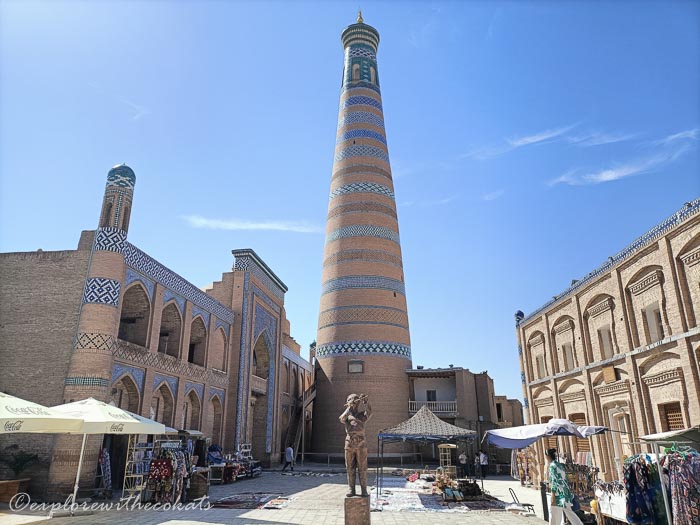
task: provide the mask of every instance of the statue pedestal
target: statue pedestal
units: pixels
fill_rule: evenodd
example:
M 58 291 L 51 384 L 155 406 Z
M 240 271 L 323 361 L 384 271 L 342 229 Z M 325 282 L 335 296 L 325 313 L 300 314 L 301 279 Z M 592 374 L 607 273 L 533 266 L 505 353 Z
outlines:
M 370 497 L 345 497 L 344 509 L 345 525 L 370 525 Z

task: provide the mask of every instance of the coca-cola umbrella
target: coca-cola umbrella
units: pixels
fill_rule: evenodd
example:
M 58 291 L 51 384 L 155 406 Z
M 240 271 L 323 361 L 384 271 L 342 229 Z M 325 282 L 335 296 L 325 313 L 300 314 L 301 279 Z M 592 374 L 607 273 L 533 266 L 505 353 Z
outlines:
M 0 434 L 19 433 L 79 433 L 83 425 L 82 419 L 68 416 L 52 409 L 8 394 L 0 392 Z
M 138 415 L 126 411 L 114 406 L 92 398 L 53 407 L 55 411 L 68 417 L 80 418 L 83 422 L 78 433 L 82 433 L 83 437 L 78 467 L 72 500 L 75 504 L 79 483 L 79 478 L 81 471 L 86 439 L 88 434 L 165 434 L 165 425 Z

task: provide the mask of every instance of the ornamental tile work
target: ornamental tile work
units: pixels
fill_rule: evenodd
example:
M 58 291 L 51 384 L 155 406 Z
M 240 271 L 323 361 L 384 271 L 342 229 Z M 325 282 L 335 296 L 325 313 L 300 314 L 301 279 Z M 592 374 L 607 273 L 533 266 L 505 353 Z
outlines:
M 163 305 L 166 305 L 169 301 L 174 300 L 178 306 L 180 310 L 180 314 L 184 316 L 185 308 L 185 299 L 181 296 L 175 293 L 170 290 L 166 289 L 164 292 Z
M 205 322 L 205 326 L 208 332 L 209 328 L 210 322 L 210 313 L 199 307 L 195 305 L 195 306 L 192 307 L 192 318 L 194 319 L 197 315 L 201 315 Z
M 341 239 L 351 237 L 371 237 L 393 241 L 398 244 L 400 243 L 399 234 L 391 229 L 383 227 L 370 225 L 352 225 L 342 227 L 329 233 L 326 238 L 326 244 Z
M 377 127 L 383 130 L 385 126 L 384 123 L 383 118 L 372 112 L 356 111 L 346 113 L 342 118 L 339 119 L 338 126 L 338 130 L 346 126 L 354 124 L 369 124 Z
M 387 179 L 391 182 L 391 173 L 387 170 L 374 165 L 362 164 L 344 164 L 346 165 L 342 168 L 334 170 L 332 177 L 334 179 L 346 176 L 354 176 L 368 174 L 376 175 Z
M 102 387 L 106 387 L 110 385 L 109 380 L 103 378 L 95 377 L 65 377 L 64 384 L 68 386 L 82 386 L 89 387 L 93 386 Z
M 115 339 L 112 335 L 99 333 L 90 333 L 82 332 L 77 334 L 76 338 L 74 339 L 73 348 L 76 350 L 92 350 L 113 351 L 115 343 Z
M 364 96 L 351 96 L 345 100 L 343 107 L 346 108 L 357 105 L 367 105 L 375 108 L 382 111 L 382 106 L 381 102 L 376 99 L 372 97 Z
M 225 391 L 222 389 L 213 387 L 209 387 L 209 400 L 213 399 L 213 397 L 218 396 L 220 401 L 223 405 L 225 396 Z
M 228 338 L 230 334 L 230 325 L 224 321 L 221 320 L 217 318 L 215 318 L 215 330 L 216 330 L 221 327 L 223 329 L 226 336 Z
M 338 143 L 352 139 L 363 138 L 373 139 L 386 145 L 386 140 L 382 134 L 378 132 L 370 130 L 362 129 L 356 129 L 347 131 L 338 137 L 336 142 Z
M 179 380 L 175 377 L 167 375 L 159 374 L 155 374 L 153 379 L 153 383 L 152 388 L 154 392 L 164 383 L 168 385 L 172 394 L 174 398 L 177 398 Z
M 372 193 L 382 195 L 394 199 L 394 192 L 386 186 L 380 184 L 368 182 L 359 182 L 355 183 L 347 184 L 339 187 L 330 194 L 330 201 L 340 196 L 355 193 Z
M 324 260 L 324 267 L 342 263 L 359 261 L 366 262 L 373 262 L 391 265 L 393 266 L 402 267 L 402 262 L 401 258 L 388 252 L 380 250 L 366 250 L 352 249 L 335 252 Z
M 319 329 L 332 326 L 352 324 L 378 324 L 408 328 L 408 318 L 406 312 L 400 309 L 380 306 L 361 306 L 345 306 L 332 308 L 321 312 L 319 316 Z
M 128 267 L 126 271 L 125 284 L 126 289 L 131 283 L 135 282 L 139 282 L 146 289 L 151 302 L 153 302 L 155 286 L 154 282 L 129 268 Z
M 347 276 L 340 277 L 326 281 L 322 286 L 322 295 L 333 292 L 349 289 L 365 288 L 368 289 L 381 289 L 396 292 L 405 295 L 404 283 L 401 281 L 381 276 L 365 275 Z
M 255 312 L 253 334 L 253 341 L 256 341 L 258 337 L 262 334 L 265 339 L 269 354 L 269 369 L 268 382 L 266 426 L 266 452 L 270 453 L 272 449 L 272 423 L 274 403 L 275 371 L 275 355 L 277 347 L 277 319 L 274 317 L 264 308 L 259 304 L 255 304 Z
M 279 300 L 283 300 L 285 294 L 287 290 L 285 286 L 284 288 L 269 275 L 265 268 L 261 267 L 249 252 L 241 250 L 234 253 L 235 259 L 234 266 L 234 270 L 239 271 L 250 271 L 261 284 L 272 294 Z
M 181 295 L 186 299 L 203 309 L 232 324 L 233 320 L 233 312 L 211 297 L 137 248 L 127 241 L 124 246 L 124 255 L 127 266 L 163 285 L 165 287 Z
M 249 349 L 248 328 L 251 321 L 248 312 L 250 277 L 250 273 L 244 273 L 244 282 L 241 321 L 241 329 L 239 365 L 239 373 L 238 378 L 236 435 L 235 444 L 237 449 L 242 442 L 243 420 L 243 415 L 244 409 L 247 413 L 247 402 L 244 407 L 244 399 L 247 399 L 249 373 L 248 362 Z M 236 259 L 235 264 L 239 261 Z
M 93 303 L 94 304 L 103 304 L 115 307 L 118 307 L 119 303 L 120 285 L 119 281 L 100 277 L 94 277 L 86 279 L 82 302 L 85 304 Z
M 317 358 L 321 358 L 330 357 L 338 355 L 353 355 L 382 354 L 400 357 L 411 358 L 410 346 L 391 342 L 373 341 L 349 341 L 347 342 L 331 343 L 317 346 L 316 351 Z
M 106 227 L 97 229 L 93 245 L 93 251 L 109 251 L 121 253 L 128 234 L 121 229 L 110 227 Z
M 198 394 L 200 401 L 204 402 L 204 385 L 200 383 L 196 383 L 185 381 L 185 386 L 184 395 L 187 396 L 190 392 L 194 390 Z
M 342 150 L 335 155 L 335 161 L 341 161 L 349 158 L 361 156 L 370 157 L 374 157 L 389 163 L 389 159 L 388 154 L 379 148 L 365 145 L 352 145 Z
M 124 188 L 133 189 L 135 185 L 135 174 L 128 166 L 120 165 L 111 169 L 108 174 L 106 187 L 110 187 L 114 186 Z
M 259 288 L 253 284 L 252 289 L 254 296 L 262 300 L 266 304 L 274 311 L 279 314 L 281 310 L 279 306 L 264 292 Z
M 370 46 L 360 45 L 355 45 L 347 47 L 347 57 L 362 57 L 369 58 L 374 61 L 376 61 L 376 55 L 374 50 Z
M 143 390 L 145 374 L 145 369 L 131 366 L 118 362 L 114 362 L 112 369 L 112 384 L 114 384 L 125 375 L 130 375 L 135 382 L 140 395 L 143 396 Z

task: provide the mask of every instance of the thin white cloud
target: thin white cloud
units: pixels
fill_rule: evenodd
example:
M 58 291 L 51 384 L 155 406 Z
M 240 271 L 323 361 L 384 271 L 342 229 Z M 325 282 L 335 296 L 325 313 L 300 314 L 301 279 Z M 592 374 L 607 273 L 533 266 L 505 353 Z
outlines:
M 482 195 L 482 200 L 487 201 L 492 201 L 497 199 L 504 195 L 505 191 L 506 190 L 500 189 L 502 190 L 498 190 Z
M 700 128 L 696 128 L 687 130 L 672 134 L 665 137 L 656 141 L 652 142 L 652 145 L 659 146 L 666 146 L 670 145 L 679 141 L 697 141 L 700 133 Z
M 88 82 L 88 86 L 89 86 L 102 94 L 127 106 L 130 110 L 131 114 L 130 119 L 135 121 L 139 120 L 144 116 L 150 113 L 149 109 L 132 101 L 121 95 L 115 93 L 105 88 L 94 82 Z
M 570 143 L 584 147 L 604 145 L 626 141 L 634 138 L 638 136 L 637 134 L 614 134 L 595 132 L 593 132 L 588 134 L 576 136 L 570 136 L 566 138 Z
M 512 148 L 518 148 L 524 146 L 535 144 L 552 140 L 552 139 L 557 138 L 565 134 L 576 126 L 578 124 L 573 124 L 560 128 L 547 130 L 531 135 L 516 138 L 507 140 Z
M 236 219 L 213 219 L 202 217 L 198 215 L 191 215 L 182 217 L 194 228 L 221 230 L 236 230 L 259 231 L 278 231 L 302 233 L 323 233 L 323 228 L 303 222 L 293 221 L 252 221 Z

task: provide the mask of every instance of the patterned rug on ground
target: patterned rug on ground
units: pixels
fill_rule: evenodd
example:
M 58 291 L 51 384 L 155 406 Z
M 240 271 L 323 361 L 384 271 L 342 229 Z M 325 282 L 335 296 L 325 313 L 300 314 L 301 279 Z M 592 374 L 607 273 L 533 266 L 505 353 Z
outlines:
M 240 493 L 212 502 L 212 507 L 217 508 L 242 509 L 256 509 L 281 495 L 278 493 Z
M 292 498 L 284 497 L 279 497 L 269 501 L 260 507 L 260 509 L 282 509 L 288 506 Z

